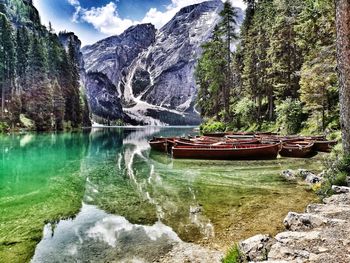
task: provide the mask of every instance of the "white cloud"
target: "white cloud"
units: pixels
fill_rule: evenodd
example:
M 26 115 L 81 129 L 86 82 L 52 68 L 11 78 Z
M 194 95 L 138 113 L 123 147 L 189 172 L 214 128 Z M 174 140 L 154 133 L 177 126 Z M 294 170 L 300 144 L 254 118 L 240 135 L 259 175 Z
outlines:
M 94 7 L 89 10 L 84 10 L 81 15 L 81 19 L 93 25 L 96 29 L 105 34 L 119 34 L 126 30 L 129 27 L 137 23 L 138 22 L 127 19 L 123 19 L 118 15 L 116 3 L 111 2 L 105 6 L 97 8 Z
M 132 25 L 143 23 L 150 23 L 155 24 L 156 28 L 160 28 L 164 25 L 182 8 L 189 5 L 202 2 L 205 0 L 172 0 L 171 4 L 169 4 L 163 12 L 156 8 L 152 8 L 147 12 L 142 20 L 136 21 L 128 19 L 124 19 L 119 16 L 117 9 L 117 6 L 113 1 L 104 6 L 100 7 L 93 7 L 89 9 L 82 8 L 78 0 L 66 0 L 75 8 L 75 12 L 72 18 L 73 22 L 83 21 L 89 23 L 95 27 L 98 31 L 108 35 L 120 34 Z M 245 8 L 245 6 L 242 0 L 230 0 L 234 6 Z

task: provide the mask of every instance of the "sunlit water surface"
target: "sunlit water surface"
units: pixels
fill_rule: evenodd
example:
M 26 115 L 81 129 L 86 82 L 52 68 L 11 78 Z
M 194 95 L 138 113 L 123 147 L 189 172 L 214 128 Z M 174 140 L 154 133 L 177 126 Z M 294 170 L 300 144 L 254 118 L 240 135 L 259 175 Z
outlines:
M 180 136 L 193 133 L 193 128 L 148 128 L 95 129 L 81 133 L 64 134 L 18 135 L 0 137 L 0 255 L 12 262 L 20 255 L 25 260 L 36 262 L 151 262 L 171 249 L 177 241 L 193 242 L 212 248 L 224 250 L 237 241 L 258 233 L 268 233 L 273 234 L 282 229 L 282 221 L 288 210 L 302 211 L 308 203 L 315 200 L 315 196 L 303 185 L 285 180 L 280 174 L 282 170 L 304 168 L 317 171 L 322 168 L 322 155 L 308 159 L 280 159 L 269 161 L 227 161 L 173 160 L 167 155 L 151 151 L 147 141 L 154 136 Z

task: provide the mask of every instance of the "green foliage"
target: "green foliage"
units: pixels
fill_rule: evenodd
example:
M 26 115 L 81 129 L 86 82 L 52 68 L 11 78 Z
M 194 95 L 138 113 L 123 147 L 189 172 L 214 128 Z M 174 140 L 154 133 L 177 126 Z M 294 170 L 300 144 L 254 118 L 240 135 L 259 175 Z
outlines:
M 230 96 L 234 93 L 232 90 L 233 84 L 235 77 L 235 70 L 232 65 L 233 55 L 231 51 L 231 45 L 237 37 L 235 33 L 237 22 L 236 23 L 237 15 L 235 8 L 227 1 L 224 5 L 224 7 L 220 15 L 222 18 L 221 22 L 215 27 L 212 39 L 207 43 L 203 45 L 203 52 L 202 56 L 199 60 L 196 70 L 196 78 L 199 89 L 197 104 L 201 111 L 201 115 L 204 117 L 216 117 L 218 120 L 222 118 L 226 120 L 229 118 L 229 110 Z M 223 112 L 223 114 L 218 113 Z
M 248 98 L 244 98 L 235 104 L 233 109 L 232 109 L 235 114 L 236 124 L 239 129 L 244 128 L 242 129 L 247 129 L 256 119 L 256 112 L 255 103 L 251 100 Z
M 216 121 L 212 119 L 209 120 L 201 125 L 200 128 L 200 129 L 202 133 L 219 132 L 224 132 L 226 129 L 226 125 L 222 122 Z
M 7 132 L 9 129 L 9 128 L 8 124 L 4 122 L 0 122 L 0 134 L 3 133 Z
M 239 249 L 239 247 L 236 243 L 231 249 L 229 249 L 225 256 L 222 260 L 221 262 L 224 263 L 241 263 L 245 262 L 245 259 L 244 261 L 243 256 Z
M 289 134 L 295 134 L 299 132 L 302 126 L 303 118 L 304 114 L 303 113 L 303 108 L 302 103 L 298 100 L 294 100 L 290 98 L 288 98 L 276 107 L 277 117 L 277 123 L 280 127 L 282 133 Z
M 0 7 L 0 61 L 1 121 L 6 123 L 15 130 L 20 125 L 24 125 L 20 118 L 21 114 L 25 114 L 27 118 L 34 122 L 34 128 L 39 131 L 56 130 L 62 130 L 64 122 L 69 122 L 72 128 L 79 128 L 82 123 L 82 110 L 80 94 L 79 65 L 76 56 L 76 44 L 70 41 L 67 52 L 50 26 L 49 30 L 42 26 L 36 9 L 29 3 L 22 0 L 4 0 Z M 85 104 L 85 111 L 88 112 L 88 108 Z M 89 114 L 85 114 L 87 120 Z
M 333 151 L 337 151 L 338 153 L 333 153 L 326 161 L 325 165 L 326 169 L 324 178 L 326 179 L 322 184 L 320 188 L 316 192 L 320 195 L 324 197 L 329 196 L 333 194 L 332 185 L 343 186 L 348 186 L 348 179 L 350 175 L 350 156 L 339 155 L 338 149 L 340 147 L 335 147 Z
M 229 111 L 226 111 L 226 118 L 221 118 L 220 114 L 226 93 L 220 92 L 213 96 L 204 89 L 200 90 L 200 107 L 204 117 L 214 117 L 219 120 L 224 120 L 234 130 L 262 129 L 262 125 L 269 129 L 274 129 L 276 125 L 270 123 L 275 122 L 278 114 L 277 126 L 282 123 L 284 132 L 298 132 L 304 120 L 305 132 L 310 133 L 318 133 L 329 130 L 339 129 L 338 88 L 338 77 L 336 71 L 334 11 L 334 1 L 320 0 L 297 1 L 277 0 L 265 0 L 259 1 L 247 0 L 246 16 L 240 31 L 240 42 L 232 56 L 231 65 L 233 76 Z M 206 79 L 199 75 L 197 79 L 201 80 L 205 84 L 217 77 L 216 83 L 224 80 L 219 69 L 206 67 Z M 303 102 L 303 111 L 295 102 L 288 108 L 285 102 L 288 98 Z M 217 47 L 212 46 L 212 54 L 219 53 Z M 287 118 L 289 109 L 292 109 L 290 122 Z M 249 102 L 246 110 L 242 101 Z M 296 121 L 294 126 L 291 122 Z

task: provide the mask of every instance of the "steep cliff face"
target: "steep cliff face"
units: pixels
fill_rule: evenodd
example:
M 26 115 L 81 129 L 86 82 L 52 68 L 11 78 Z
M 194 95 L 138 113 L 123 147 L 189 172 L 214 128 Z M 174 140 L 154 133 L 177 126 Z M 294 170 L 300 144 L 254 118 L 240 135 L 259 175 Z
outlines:
M 126 69 L 139 54 L 150 46 L 155 40 L 155 36 L 156 30 L 152 24 L 142 24 L 140 25 L 134 26 L 128 29 L 122 34 L 118 36 L 113 36 L 100 41 L 93 45 L 84 47 L 82 50 L 87 72 L 103 72 L 117 87 Z
M 214 0 L 186 7 L 180 10 L 164 27 L 157 31 L 149 24 L 135 26 L 129 29 L 119 36 L 115 36 L 102 40 L 91 46 L 86 47 L 82 50 L 85 63 L 85 67 L 87 71 L 104 73 L 113 83 L 117 88 L 125 113 L 138 123 L 159 125 L 163 124 L 180 125 L 199 124 L 200 118 L 194 107 L 197 91 L 194 74 L 196 63 L 201 54 L 201 45 L 208 40 L 214 27 L 220 21 L 219 13 L 222 9 L 223 5 L 220 0 Z
M 96 72 L 91 72 L 86 74 L 85 88 L 91 111 L 93 120 L 102 124 L 110 124 L 117 120 L 126 120 L 127 118 L 123 112 L 122 107 L 119 96 L 115 86 L 109 79 L 105 74 Z

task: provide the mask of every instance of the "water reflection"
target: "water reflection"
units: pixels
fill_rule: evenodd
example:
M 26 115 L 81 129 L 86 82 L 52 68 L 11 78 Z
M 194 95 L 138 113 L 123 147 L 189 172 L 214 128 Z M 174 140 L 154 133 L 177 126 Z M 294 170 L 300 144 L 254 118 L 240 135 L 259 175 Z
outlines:
M 282 169 L 306 167 L 311 169 L 320 167 L 320 160 L 280 160 L 252 162 L 173 160 L 166 155 L 151 151 L 147 141 L 154 136 L 183 136 L 192 132 L 192 128 L 166 128 L 148 127 L 141 129 L 94 129 L 87 135 L 88 145 L 85 156 L 81 161 L 80 174 L 86 181 L 82 209 L 75 219 L 60 221 L 52 233 L 50 224 L 45 227 L 44 238 L 37 247 L 33 262 L 71 262 L 73 258 L 86 259 L 97 262 L 106 262 L 110 259 L 149 262 L 156 259 L 156 256 L 169 250 L 173 244 L 181 240 L 224 249 L 235 241 L 260 232 L 272 234 L 278 230 L 282 219 L 289 210 L 301 210 L 314 197 L 298 185 L 284 180 L 279 174 Z
M 132 224 L 124 217 L 108 214 L 94 206 L 83 204 L 81 211 L 74 220 L 63 220 L 53 229 L 50 224 L 45 226 L 43 239 L 36 248 L 36 252 L 32 260 L 33 263 L 71 262 L 103 262 L 152 262 L 162 254 L 166 253 L 175 243 L 181 241 L 176 233 L 170 228 L 159 222 L 151 226 L 147 226 Z

